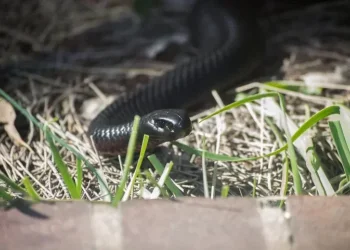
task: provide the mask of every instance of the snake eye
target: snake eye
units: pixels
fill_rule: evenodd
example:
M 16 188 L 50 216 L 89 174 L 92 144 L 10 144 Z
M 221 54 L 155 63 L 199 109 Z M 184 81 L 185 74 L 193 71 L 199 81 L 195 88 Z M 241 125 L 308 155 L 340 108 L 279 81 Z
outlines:
M 170 121 L 166 119 L 158 118 L 160 119 L 155 119 L 154 122 L 155 126 L 158 128 L 169 131 L 170 132 L 174 132 L 174 124 Z
M 162 110 L 157 110 L 150 113 L 146 115 L 141 118 L 140 126 L 140 130 L 143 134 L 147 134 L 154 139 L 161 141 L 171 141 L 176 140 L 185 136 L 190 132 L 192 128 L 190 120 L 186 112 L 182 110 L 168 109 Z

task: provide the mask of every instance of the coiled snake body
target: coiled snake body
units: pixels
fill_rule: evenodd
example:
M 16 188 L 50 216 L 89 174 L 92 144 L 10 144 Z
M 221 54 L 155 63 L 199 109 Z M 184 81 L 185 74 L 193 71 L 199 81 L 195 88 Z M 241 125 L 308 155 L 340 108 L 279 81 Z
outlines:
M 88 133 L 92 138 L 97 151 L 103 154 L 122 155 L 126 153 L 128 143 L 131 132 L 133 119 L 136 114 L 141 116 L 138 134 L 137 150 L 139 150 L 144 134 L 148 134 L 150 138 L 147 150 L 151 150 L 163 142 L 176 140 L 189 134 L 192 128 L 191 122 L 185 109 L 215 88 L 220 89 L 228 85 L 237 84 L 258 66 L 264 53 L 264 42 L 258 25 L 253 14 L 248 10 L 239 6 L 233 6 L 227 7 L 225 0 L 198 0 L 194 6 L 190 15 L 189 24 L 194 45 L 199 48 L 200 54 L 196 57 L 159 77 L 155 78 L 141 88 L 118 99 L 99 113 L 89 126 Z

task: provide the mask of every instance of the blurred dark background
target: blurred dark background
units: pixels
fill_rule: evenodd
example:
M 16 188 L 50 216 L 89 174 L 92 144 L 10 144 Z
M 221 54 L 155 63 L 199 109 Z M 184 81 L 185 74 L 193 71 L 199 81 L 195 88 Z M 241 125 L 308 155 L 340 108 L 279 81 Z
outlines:
M 3 0 L 0 4 L 0 49 L 0 64 L 3 73 L 8 69 L 7 65 L 16 63 L 17 67 L 43 74 L 43 69 L 49 67 L 53 75 L 52 69 L 65 71 L 68 65 L 112 67 L 131 59 L 140 60 L 147 59 L 174 63 L 185 60 L 188 56 L 192 56 L 186 28 L 186 19 L 190 6 L 196 1 L 174 0 L 81 0 L 77 1 L 69 0 L 56 1 L 52 0 Z M 266 35 L 268 52 L 267 50 L 266 69 L 262 69 L 261 74 L 270 77 L 271 75 L 279 77 L 286 74 L 285 70 L 281 68 L 284 60 L 293 54 L 298 60 L 313 60 L 315 56 L 321 56 L 321 60 L 332 68 L 334 64 L 333 60 L 337 59 L 339 64 L 346 62 L 330 56 L 330 57 L 316 51 L 322 49 L 334 51 L 342 55 L 347 55 L 349 46 L 350 1 L 333 1 L 309 0 L 303 1 L 252 0 L 239 2 L 253 12 L 261 22 L 261 26 Z M 221 0 L 229 4 L 237 4 L 237 1 Z

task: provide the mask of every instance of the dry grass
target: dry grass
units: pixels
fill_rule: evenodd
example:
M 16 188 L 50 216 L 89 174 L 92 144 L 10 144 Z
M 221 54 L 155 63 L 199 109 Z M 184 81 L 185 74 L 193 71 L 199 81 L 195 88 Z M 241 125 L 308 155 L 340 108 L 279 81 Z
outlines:
M 137 83 L 169 69 L 186 55 L 180 47 L 176 59 L 172 58 L 166 63 L 160 63 L 152 57 L 146 58 L 154 48 L 162 44 L 162 36 L 178 34 L 174 39 L 187 37 L 180 19 L 166 19 L 156 16 L 150 18 L 148 25 L 143 24 L 125 8 L 121 8 L 115 1 L 101 1 L 99 5 L 68 1 L 36 1 L 8 1 L 7 13 L 1 14 L 0 27 L 0 64 L 15 58 L 30 58 L 33 50 L 39 52 L 62 49 L 72 50 L 51 62 L 56 67 L 46 68 L 47 64 L 38 64 L 20 77 L 11 76 L 8 93 L 43 123 L 59 117 L 57 122 L 50 123 L 50 128 L 74 147 L 105 174 L 110 189 L 113 193 L 121 177 L 118 159 L 100 159 L 90 146 L 85 132 L 89 122 L 98 110 L 120 94 L 133 88 Z M 326 98 L 346 98 L 348 91 L 346 70 L 350 61 L 350 30 L 341 26 L 341 20 L 347 18 L 349 7 L 345 8 L 340 2 L 332 1 L 332 5 L 310 8 L 301 13 L 289 13 L 271 18 L 274 23 L 267 31 L 269 35 L 268 44 L 269 57 L 262 75 L 268 77 L 282 73 L 285 79 L 301 79 L 306 72 L 333 72 L 335 66 L 341 66 L 340 71 L 330 75 L 320 75 L 320 79 L 325 80 L 327 87 L 338 88 L 325 91 Z M 254 156 L 273 151 L 278 145 L 268 125 L 263 122 L 263 129 L 260 125 L 261 118 L 254 105 L 246 105 L 202 124 L 195 124 L 193 133 L 183 141 L 201 149 L 203 137 L 207 138 L 205 147 L 210 151 L 243 157 Z M 62 184 L 61 179 L 52 161 L 51 151 L 40 131 L 19 117 L 18 127 L 24 134 L 24 138 L 33 149 L 32 153 L 26 149 L 15 146 L 5 133 L 0 133 L 0 169 L 14 181 L 19 182 L 28 175 L 42 197 L 62 199 L 69 197 Z M 210 184 L 215 170 L 218 193 L 223 184 L 228 184 L 232 195 L 250 195 L 255 181 L 257 181 L 256 196 L 279 194 L 282 177 L 281 156 L 263 161 L 236 163 L 218 162 L 216 169 L 213 162 L 206 163 Z M 178 152 L 176 148 L 169 148 L 162 153 L 164 163 L 171 159 L 175 164 L 171 176 L 183 189 L 185 194 L 191 196 L 203 195 L 202 163 L 200 158 Z M 324 107 L 325 98 L 287 92 L 288 114 L 298 125 L 305 120 L 305 105 L 308 104 L 312 112 Z M 320 124 L 315 132 L 325 162 L 331 162 L 333 167 L 329 170 L 334 177 L 342 170 L 333 145 L 324 129 L 324 124 Z M 94 200 L 102 198 L 97 181 L 92 173 L 84 169 L 84 198 Z M 62 149 L 61 153 L 74 174 L 75 158 L 70 151 Z M 301 169 L 305 190 L 312 190 L 314 186 L 306 169 Z M 281 56 L 285 58 L 277 71 L 269 71 L 278 63 Z M 197 116 L 202 118 L 213 110 L 207 110 Z M 120 19 L 124 20 L 120 25 L 110 25 Z M 339 22 L 324 22 L 332 17 Z M 74 68 L 66 63 L 75 63 Z M 83 52 L 72 53 L 78 49 Z M 323 9 L 321 16 L 319 10 Z

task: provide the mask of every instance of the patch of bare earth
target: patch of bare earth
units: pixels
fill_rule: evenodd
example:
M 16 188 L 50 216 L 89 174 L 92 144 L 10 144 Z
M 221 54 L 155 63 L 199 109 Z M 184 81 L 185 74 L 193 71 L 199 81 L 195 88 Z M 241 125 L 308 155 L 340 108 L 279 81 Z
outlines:
M 6 92 L 43 123 L 47 123 L 51 130 L 61 137 L 88 159 L 90 163 L 105 174 L 109 188 L 113 193 L 120 181 L 121 170 L 118 158 L 114 159 L 99 157 L 90 145 L 89 139 L 85 133 L 90 120 L 106 105 L 123 93 L 146 83 L 148 79 L 171 68 L 177 63 L 187 59 L 191 47 L 187 44 L 188 35 L 183 16 L 163 17 L 156 10 L 147 20 L 142 20 L 131 11 L 127 1 L 16 1 L 2 1 L 0 10 L 7 13 L 0 13 L 0 66 L 7 65 L 9 61 L 17 60 L 20 74 L 8 75 L 7 68 L 3 67 L 1 79 L 8 83 L 5 87 Z M 303 9 L 269 16 L 261 21 L 266 31 L 268 55 L 260 74 L 265 79 L 305 80 L 308 85 L 327 87 L 320 97 L 286 91 L 288 114 L 295 123 L 301 125 L 306 119 L 306 104 L 313 113 L 323 108 L 333 100 L 346 100 L 349 90 L 347 70 L 350 65 L 350 30 L 347 21 L 350 8 L 347 1 L 331 1 Z M 279 146 L 271 129 L 262 118 L 263 114 L 258 104 L 250 104 L 235 109 L 200 124 L 195 121 L 217 109 L 217 106 L 194 117 L 194 132 L 181 141 L 195 147 L 238 157 L 251 157 L 276 150 Z M 16 122 L 17 128 L 32 151 L 16 145 L 2 129 L 0 133 L 0 170 L 13 180 L 19 182 L 27 175 L 42 197 L 61 199 L 69 197 L 52 159 L 52 153 L 41 131 L 19 115 Z M 238 163 L 206 161 L 206 168 L 209 185 L 215 181 L 218 195 L 223 184 L 229 185 L 231 195 L 251 195 L 255 180 L 257 185 L 256 196 L 279 194 L 282 180 L 282 156 L 262 160 Z M 171 145 L 163 153 L 163 164 L 172 159 L 174 165 L 171 176 L 188 196 L 203 195 L 202 158 L 189 156 Z M 330 163 L 329 174 L 334 177 L 342 171 L 325 122 L 321 122 L 313 131 L 325 164 Z M 85 169 L 84 174 L 83 194 L 85 199 L 96 200 L 103 198 L 104 194 L 100 192 L 98 182 L 93 173 Z M 76 160 L 73 154 L 64 148 L 59 149 L 74 176 Z M 301 166 L 304 188 L 312 193 L 314 186 L 306 168 Z M 48 59 L 36 55 L 55 50 L 60 55 Z M 220 98 L 214 95 L 213 99 L 220 105 Z M 145 188 L 152 188 L 152 184 L 146 183 Z M 137 180 L 136 191 L 141 184 Z M 22 63 L 26 60 L 35 60 L 28 63 Z M 205 137 L 205 145 L 201 144 Z

